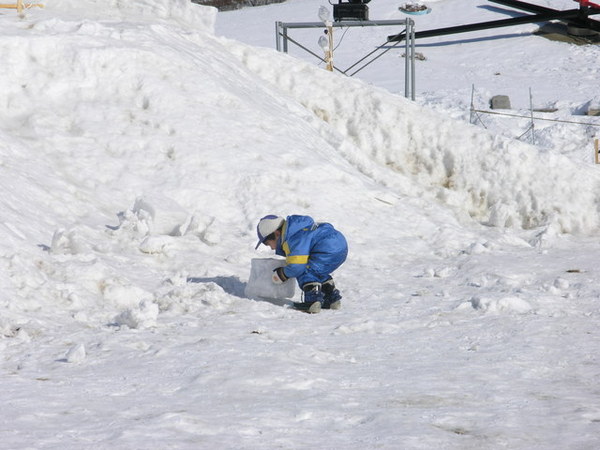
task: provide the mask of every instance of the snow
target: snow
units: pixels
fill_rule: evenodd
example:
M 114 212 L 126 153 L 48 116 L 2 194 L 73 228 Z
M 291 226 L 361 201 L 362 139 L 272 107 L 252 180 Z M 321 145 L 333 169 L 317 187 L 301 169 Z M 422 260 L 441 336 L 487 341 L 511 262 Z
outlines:
M 46 0 L 44 9 L 0 10 L 0 206 L 0 246 L 1 448 L 221 448 L 592 449 L 600 445 L 599 282 L 600 176 L 593 157 L 593 138 L 598 136 L 599 119 L 580 115 L 598 102 L 598 45 L 573 45 L 533 35 L 537 24 L 426 39 L 416 45 L 426 60 L 417 62 L 417 101 L 403 99 L 403 49 L 393 50 L 352 79 L 325 71 L 313 57 L 295 49 L 286 55 L 274 51 L 274 21 L 315 21 L 322 1 L 300 0 L 224 13 L 183 0 Z M 253 260 L 274 256 L 265 246 L 255 252 L 257 219 L 272 214 L 307 214 L 333 223 L 350 241 L 349 260 L 333 275 L 344 297 L 342 310 L 310 315 L 289 308 L 292 299 L 271 300 L 246 295 Z M 414 17 L 417 30 L 507 17 L 508 9 L 483 1 L 428 1 L 431 14 Z M 477 108 L 484 109 L 492 95 L 510 95 L 515 113 L 528 115 L 530 87 L 535 108 L 556 107 L 556 113 L 535 113 L 561 122 L 536 121 L 536 146 L 524 135 L 530 120 L 483 116 L 485 126 L 469 124 L 472 87 Z M 380 27 L 347 31 L 336 51 L 335 61 L 344 66 L 400 30 Z M 397 2 L 378 0 L 369 3 L 371 19 L 404 18 Z M 317 52 L 319 29 L 297 32 Z M 573 2 L 540 0 L 539 4 L 572 9 Z

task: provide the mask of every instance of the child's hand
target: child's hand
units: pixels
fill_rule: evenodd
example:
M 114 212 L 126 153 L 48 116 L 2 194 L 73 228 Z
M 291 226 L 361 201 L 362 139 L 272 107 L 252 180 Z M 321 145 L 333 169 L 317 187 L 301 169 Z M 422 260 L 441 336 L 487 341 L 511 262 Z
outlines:
M 283 268 L 284 267 L 280 267 L 278 268 L 273 270 L 272 278 L 272 282 L 275 284 L 281 284 L 287 280 L 288 279 L 285 275 Z

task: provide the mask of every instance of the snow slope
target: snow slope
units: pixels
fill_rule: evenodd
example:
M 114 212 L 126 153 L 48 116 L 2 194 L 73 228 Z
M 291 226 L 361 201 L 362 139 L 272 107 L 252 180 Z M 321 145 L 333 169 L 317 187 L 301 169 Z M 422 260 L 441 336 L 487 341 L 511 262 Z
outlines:
M 2 383 L 1 448 L 593 448 L 599 439 L 598 366 L 598 176 L 596 168 L 565 155 L 493 134 L 361 81 L 329 74 L 311 63 L 215 35 L 216 10 L 180 0 L 93 1 L 48 0 L 43 10 L 1 11 L 0 168 L 2 241 L 0 245 Z M 311 316 L 292 311 L 284 301 L 263 301 L 243 296 L 252 258 L 272 256 L 265 248 L 254 252 L 256 220 L 267 213 L 304 214 L 332 222 L 348 236 L 352 254 L 335 277 L 345 297 L 343 310 Z

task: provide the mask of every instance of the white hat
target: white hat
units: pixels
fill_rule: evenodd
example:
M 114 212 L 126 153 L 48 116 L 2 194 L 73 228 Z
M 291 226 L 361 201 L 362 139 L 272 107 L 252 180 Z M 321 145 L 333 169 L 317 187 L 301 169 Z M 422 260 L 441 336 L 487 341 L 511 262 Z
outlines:
M 273 233 L 282 226 L 285 220 L 284 218 L 276 215 L 268 215 L 262 218 L 261 218 L 257 226 L 258 243 L 255 248 L 256 249 L 264 242 L 267 237 Z

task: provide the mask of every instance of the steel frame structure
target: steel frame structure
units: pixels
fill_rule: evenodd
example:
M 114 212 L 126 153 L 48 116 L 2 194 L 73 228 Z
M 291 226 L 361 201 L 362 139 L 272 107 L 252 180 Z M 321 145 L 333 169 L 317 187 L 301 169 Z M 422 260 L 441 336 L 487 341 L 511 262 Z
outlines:
M 560 20 L 565 21 L 568 25 L 584 29 L 600 32 L 600 21 L 589 18 L 592 15 L 600 14 L 600 5 L 594 3 L 588 0 L 577 0 L 580 6 L 578 8 L 566 10 L 557 10 L 533 4 L 518 0 L 489 0 L 489 1 L 525 11 L 535 13 L 508 19 L 504 19 L 442 28 L 430 30 L 419 31 L 415 33 L 415 38 L 422 38 L 476 31 L 487 29 L 505 27 L 529 23 L 544 22 L 555 20 Z M 404 37 L 404 33 L 388 36 L 388 42 L 401 41 Z
M 405 29 L 400 34 L 407 37 L 404 44 L 405 48 L 405 97 L 415 100 L 415 85 L 416 81 L 415 72 L 415 36 L 414 21 L 409 18 L 398 20 L 380 20 L 358 21 L 354 20 L 342 21 L 336 21 L 331 23 L 331 28 L 386 26 L 404 25 Z M 325 59 L 318 55 L 289 36 L 288 29 L 322 28 L 326 25 L 322 22 L 282 22 L 278 21 L 275 23 L 276 47 L 277 51 L 281 52 L 288 53 L 288 43 L 292 43 L 321 61 L 327 63 Z M 341 70 L 333 64 L 332 69 L 347 76 L 352 76 L 376 60 L 388 51 L 400 45 L 399 40 L 397 44 L 390 45 L 386 42 L 369 53 L 344 70 Z M 350 71 L 363 62 L 369 60 L 351 74 Z M 371 57 L 377 52 L 381 53 L 377 56 Z

